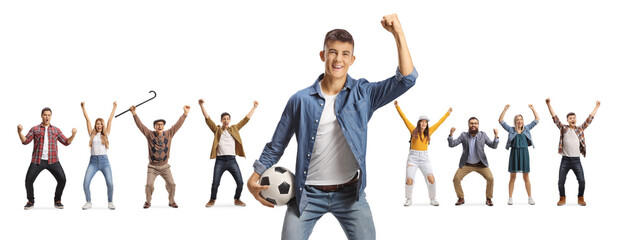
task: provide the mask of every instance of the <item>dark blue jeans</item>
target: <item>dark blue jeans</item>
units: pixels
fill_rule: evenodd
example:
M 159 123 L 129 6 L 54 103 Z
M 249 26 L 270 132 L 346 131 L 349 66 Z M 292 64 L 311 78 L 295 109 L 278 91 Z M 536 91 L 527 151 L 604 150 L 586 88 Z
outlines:
M 238 164 L 236 160 L 235 156 L 225 155 L 223 156 L 217 156 L 216 161 L 214 167 L 213 181 L 211 191 L 211 199 L 217 199 L 217 194 L 218 188 L 220 184 L 221 178 L 223 174 L 226 170 L 230 172 L 236 182 L 237 186 L 234 197 L 236 199 L 240 199 L 241 194 L 243 189 L 243 182 L 241 172 Z
M 579 187 L 578 197 L 584 197 L 585 181 L 584 172 L 581 164 L 580 157 L 569 157 L 563 156 L 562 159 L 559 171 L 559 176 L 558 187 L 561 197 L 565 197 L 565 188 L 564 186 L 566 181 L 566 177 L 569 171 L 572 170 L 576 176 L 578 181 Z

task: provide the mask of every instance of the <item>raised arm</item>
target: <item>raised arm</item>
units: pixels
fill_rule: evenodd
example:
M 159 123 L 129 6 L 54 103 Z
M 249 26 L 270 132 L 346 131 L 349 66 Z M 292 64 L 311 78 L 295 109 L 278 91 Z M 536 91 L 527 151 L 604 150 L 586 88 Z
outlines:
M 531 104 L 528 105 L 534 115 L 536 121 L 540 121 L 539 115 L 537 113 L 533 105 Z
M 429 128 L 429 134 L 433 134 L 446 119 L 449 116 L 452 111 L 452 107 L 449 107 L 448 111 L 445 114 L 440 120 Z
M 151 132 L 141 121 L 139 117 L 136 113 L 136 106 L 134 106 L 132 105 L 129 109 L 133 115 L 134 121 L 136 125 L 143 135 L 145 135 L 145 137 L 149 136 L 149 135 Z
M 247 115 L 247 118 L 251 118 L 255 111 L 258 106 L 258 101 L 254 101 L 253 104 L 254 105 L 250 111 Z
M 189 112 L 190 108 L 190 106 L 186 105 L 183 108 L 184 112 L 183 114 L 178 120 L 168 131 L 172 132 L 173 135 L 181 128 Z
M 550 98 L 548 98 L 545 100 L 548 107 L 550 113 L 552 117 L 557 115 L 555 113 L 555 112 L 552 107 L 550 102 Z
M 590 116 L 594 117 L 597 111 L 600 106 L 600 101 L 596 101 L 596 106 L 590 115 Z
M 463 136 L 461 133 L 460 135 L 457 139 L 453 139 L 453 133 L 455 132 L 456 128 L 452 127 L 450 130 L 450 133 L 447 139 L 448 141 L 449 147 L 453 148 L 454 147 L 460 144 L 463 140 Z
M 510 106 L 508 103 L 507 106 L 506 104 L 498 120 L 500 124 L 501 123 L 504 122 L 504 117 L 506 113 Z
M 381 21 L 382 26 L 388 31 L 393 34 L 396 42 L 398 55 L 399 70 L 402 75 L 408 75 L 412 73 L 414 66 L 408 48 L 405 36 L 404 34 L 399 20 L 397 14 L 392 14 L 383 17 Z
M 204 116 L 205 121 L 208 126 L 213 133 L 215 133 L 218 129 L 216 125 L 211 119 L 209 115 L 207 113 L 204 106 L 202 105 L 206 102 L 202 99 L 198 99 L 200 100 L 198 101 L 201 109 Z
M 85 107 L 85 103 L 83 102 L 81 102 L 81 106 L 83 113 L 84 116 L 86 120 L 88 134 L 91 134 L 92 132 L 92 128 L 91 123 L 86 110 Z
M 396 108 L 396 109 L 404 123 L 410 132 L 412 132 L 415 128 L 415 126 L 407 119 L 405 115 L 402 111 L 398 104 L 397 99 L 396 101 L 395 99 L 394 104 Z
M 113 102 L 113 108 L 111 113 L 108 119 L 107 126 L 105 130 L 106 135 L 108 135 L 109 137 L 111 130 L 111 124 L 117 107 L 117 103 L 115 102 Z

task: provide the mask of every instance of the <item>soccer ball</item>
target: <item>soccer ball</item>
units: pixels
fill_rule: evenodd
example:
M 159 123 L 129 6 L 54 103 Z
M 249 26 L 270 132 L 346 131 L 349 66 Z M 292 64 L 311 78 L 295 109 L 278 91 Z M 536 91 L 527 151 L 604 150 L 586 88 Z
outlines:
M 282 205 L 286 205 L 289 201 L 295 197 L 295 193 L 293 188 L 294 180 L 294 174 L 284 167 L 274 166 L 265 171 L 261 176 L 260 181 L 260 185 L 265 186 L 269 186 L 268 190 L 263 189 L 260 194 L 264 198 L 275 205 L 281 206 Z

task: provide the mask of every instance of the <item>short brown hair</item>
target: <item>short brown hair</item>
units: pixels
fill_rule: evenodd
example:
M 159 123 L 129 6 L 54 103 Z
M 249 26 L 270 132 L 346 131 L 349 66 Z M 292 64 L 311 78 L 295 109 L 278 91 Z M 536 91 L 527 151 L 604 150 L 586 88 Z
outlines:
M 324 42 L 324 50 L 326 50 L 326 43 L 327 43 L 331 41 L 338 41 L 350 43 L 353 47 L 354 50 L 354 41 L 352 35 L 347 31 L 343 29 L 333 29 L 326 34 Z

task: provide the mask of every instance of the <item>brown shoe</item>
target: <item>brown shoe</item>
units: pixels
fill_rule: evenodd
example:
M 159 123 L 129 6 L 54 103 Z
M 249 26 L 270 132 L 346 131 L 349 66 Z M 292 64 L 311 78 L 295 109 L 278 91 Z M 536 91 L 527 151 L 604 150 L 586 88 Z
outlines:
M 234 199 L 234 205 L 238 206 L 242 206 L 243 207 L 247 205 L 239 199 Z
M 454 204 L 457 206 L 464 204 L 465 202 L 464 198 L 458 198 L 458 201 Z
M 581 206 L 586 206 L 586 202 L 584 201 L 584 197 L 582 196 L 583 197 L 578 197 L 578 204 Z
M 147 209 L 151 207 L 151 204 L 147 202 L 145 202 L 143 206 L 144 209 Z
M 491 206 L 493 206 L 493 203 L 491 199 L 489 198 L 487 198 L 486 201 L 486 205 Z
M 173 208 L 178 208 L 178 206 L 174 201 L 173 203 L 169 203 L 169 206 Z
M 566 204 L 566 197 L 560 197 L 559 202 L 558 200 L 557 206 L 562 206 Z
M 215 202 L 215 199 L 210 199 L 210 201 L 204 206 L 208 208 L 209 207 L 210 207 L 214 206 Z

